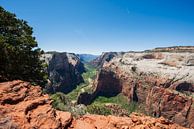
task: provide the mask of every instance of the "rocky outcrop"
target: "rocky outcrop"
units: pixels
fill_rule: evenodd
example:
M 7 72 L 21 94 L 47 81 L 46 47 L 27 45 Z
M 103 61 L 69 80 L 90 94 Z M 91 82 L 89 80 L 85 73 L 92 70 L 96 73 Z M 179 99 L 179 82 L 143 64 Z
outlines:
M 47 69 L 49 77 L 49 82 L 47 88 L 47 90 L 51 93 L 60 92 L 67 93 L 74 89 L 76 86 L 84 81 L 81 75 L 85 70 L 83 63 L 80 60 L 75 54 L 69 53 L 56 53 L 56 52 L 52 54 L 44 54 L 45 60 L 48 64 L 48 69 Z
M 148 112 L 153 116 L 158 117 L 162 116 L 179 124 L 186 127 L 194 128 L 194 106 L 194 99 L 193 101 L 192 97 L 188 97 L 183 94 L 179 93 L 175 91 L 159 87 L 153 87 L 151 91 L 148 95 L 146 101 L 146 106 L 147 112 Z
M 51 104 L 51 100 L 50 100 L 48 95 L 46 95 L 42 94 L 41 88 L 38 86 L 33 86 L 29 84 L 31 83 L 20 81 L 14 81 L 10 82 L 0 83 L 0 128 L 4 129 L 8 129 L 12 128 L 17 129 L 24 128 L 22 129 L 37 128 L 41 128 L 45 129 L 52 128 L 57 128 L 61 129 L 67 127 L 70 123 L 72 121 L 72 117 L 70 113 L 58 111 L 52 108 Z
M 104 129 L 109 128 L 113 129 L 128 128 L 132 128 L 136 129 L 143 128 L 155 128 L 184 129 L 184 128 L 167 120 L 163 118 L 152 118 L 144 115 L 138 114 L 133 114 L 128 117 L 103 116 L 97 115 L 85 115 L 78 118 L 72 118 L 71 113 L 59 111 L 52 108 L 51 103 L 52 102 L 47 94 L 42 94 L 41 88 L 38 86 L 33 86 L 29 84 L 31 83 L 20 81 L 16 81 L 0 83 L 0 128 L 3 129 L 29 129 L 33 128 L 38 129 L 93 129 Z
M 184 129 L 184 128 L 172 123 L 168 121 L 163 118 L 152 118 L 147 116 L 135 114 L 135 113 L 131 115 L 129 116 L 131 117 L 120 117 L 110 116 L 92 115 L 86 115 L 72 122 L 71 128 L 82 129 L 121 129 L 139 129 L 143 128 L 147 129 L 151 128 L 164 129 Z

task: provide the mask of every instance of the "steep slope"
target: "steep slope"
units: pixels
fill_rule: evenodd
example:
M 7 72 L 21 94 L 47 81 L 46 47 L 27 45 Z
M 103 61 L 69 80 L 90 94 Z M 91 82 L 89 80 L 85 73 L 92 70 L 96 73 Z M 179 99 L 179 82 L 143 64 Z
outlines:
M 73 119 L 70 113 L 66 112 L 58 111 L 51 107 L 51 101 L 47 95 L 42 93 L 40 86 L 33 86 L 29 84 L 31 83 L 20 81 L 16 81 L 0 83 L 0 128 L 4 129 L 8 129 L 12 128 L 17 129 L 27 129 L 31 128 L 44 129 L 62 129 L 66 128 L 73 129 L 102 129 L 111 128 L 111 129 L 130 128 L 136 129 L 143 128 L 149 128 L 184 129 L 184 128 L 178 125 L 168 121 L 163 118 L 154 118 L 148 117 L 143 115 L 133 114 L 129 117 L 102 116 L 98 115 L 84 115 L 77 119 Z
M 84 81 L 81 75 L 85 70 L 84 65 L 80 60 L 76 54 L 70 53 L 59 53 L 55 52 L 53 53 L 45 54 L 44 53 L 43 58 L 48 65 L 47 71 L 49 76 L 49 83 L 47 87 L 47 90 L 51 93 L 60 92 L 67 93 L 76 88 L 76 86 Z

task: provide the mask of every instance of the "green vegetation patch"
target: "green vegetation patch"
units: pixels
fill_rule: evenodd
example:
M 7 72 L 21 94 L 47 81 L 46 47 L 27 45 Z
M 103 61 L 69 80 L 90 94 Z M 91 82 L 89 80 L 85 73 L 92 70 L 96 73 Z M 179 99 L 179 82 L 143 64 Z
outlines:
M 50 96 L 53 101 L 52 104 L 52 106 L 56 109 L 64 111 L 68 111 L 69 110 L 70 100 L 66 97 L 64 93 L 58 92 Z
M 127 97 L 122 94 L 118 94 L 117 96 L 112 97 L 108 97 L 98 96 L 91 105 L 87 106 L 88 112 L 92 114 L 96 114 L 107 115 L 113 114 L 112 110 L 108 107 L 107 108 L 107 104 L 109 105 L 113 104 L 111 105 L 118 105 L 121 109 L 117 111 L 119 112 L 113 113 L 116 115 L 121 113 L 119 111 L 123 109 L 124 110 L 129 114 L 135 111 L 137 111 L 138 107 L 138 104 L 135 102 L 133 102 L 129 103 Z
M 92 92 L 92 82 L 95 77 L 97 72 L 96 68 L 95 68 L 89 64 L 85 63 L 87 64 L 84 64 L 85 68 L 86 68 L 86 72 L 82 74 L 83 80 L 84 78 L 84 83 L 81 84 L 77 86 L 78 87 L 66 95 L 70 100 L 77 100 L 78 95 L 82 92 Z

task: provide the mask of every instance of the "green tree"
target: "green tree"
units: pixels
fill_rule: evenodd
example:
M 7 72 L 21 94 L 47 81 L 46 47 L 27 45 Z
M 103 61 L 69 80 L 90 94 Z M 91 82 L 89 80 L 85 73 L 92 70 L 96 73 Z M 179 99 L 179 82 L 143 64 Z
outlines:
M 32 27 L 29 26 L 26 21 L 16 18 L 16 15 L 9 12 L 5 10 L 0 6 L 0 81 L 19 79 L 32 82 L 39 84 L 43 84 L 45 82 L 44 75 L 45 75 L 42 64 L 43 62 L 39 59 L 40 55 L 44 52 L 38 47 L 37 41 L 36 43 L 35 37 L 32 36 L 33 32 Z

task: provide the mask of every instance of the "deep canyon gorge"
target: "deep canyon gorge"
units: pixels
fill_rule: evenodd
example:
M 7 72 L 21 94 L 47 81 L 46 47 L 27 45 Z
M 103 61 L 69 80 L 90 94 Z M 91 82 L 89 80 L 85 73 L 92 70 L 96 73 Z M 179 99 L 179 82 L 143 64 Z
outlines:
M 44 90 L 38 86 L 31 86 L 29 82 L 19 81 L 5 82 L 0 84 L 0 128 L 7 128 L 88 128 L 162 128 L 194 128 L 194 73 L 194 59 L 193 46 L 190 51 L 178 52 L 173 50 L 165 51 L 158 51 L 153 50 L 140 52 L 114 52 L 104 53 L 95 59 L 88 62 L 83 62 L 78 55 L 71 53 L 46 53 L 40 58 L 45 61 L 47 65 L 46 70 L 48 74 L 48 82 Z M 124 103 L 128 104 L 126 108 L 110 100 L 115 97 L 121 96 L 125 99 Z M 95 108 L 94 106 L 99 97 L 107 98 L 106 102 L 101 107 Z M 136 103 L 135 109 L 130 112 L 126 110 L 130 107 L 130 103 Z M 119 99 L 120 103 L 123 98 Z M 102 112 L 104 110 L 109 112 Z

